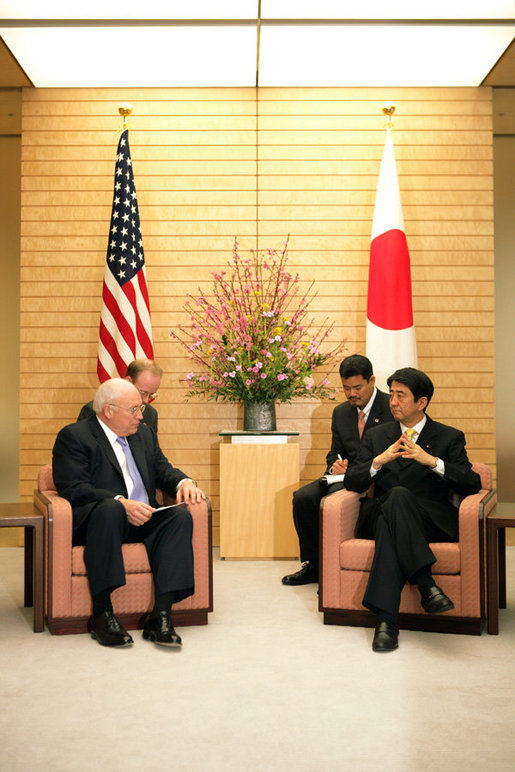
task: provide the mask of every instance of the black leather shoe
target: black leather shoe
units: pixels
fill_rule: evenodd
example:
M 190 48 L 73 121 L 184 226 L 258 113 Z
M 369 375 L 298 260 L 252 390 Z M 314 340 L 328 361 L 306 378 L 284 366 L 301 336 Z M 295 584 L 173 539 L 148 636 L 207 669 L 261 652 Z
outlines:
M 319 579 L 318 574 L 318 568 L 314 567 L 311 562 L 307 561 L 302 566 L 300 570 L 294 573 L 287 575 L 282 578 L 282 583 L 286 585 L 303 585 L 311 583 L 318 583 Z
M 377 624 L 372 645 L 373 651 L 378 652 L 385 652 L 392 651 L 398 648 L 398 628 L 385 621 L 382 621 Z
M 162 611 L 155 616 L 150 615 L 146 620 L 143 631 L 143 638 L 154 642 L 159 645 L 176 648 L 182 647 L 182 641 L 180 637 L 173 628 L 170 612 Z
M 434 585 L 428 592 L 427 594 L 421 597 L 421 604 L 426 612 L 430 614 L 440 613 L 454 609 L 454 605 L 450 598 L 444 594 L 442 590 L 438 586 Z
M 133 640 L 129 633 L 122 627 L 111 610 L 103 611 L 99 616 L 90 618 L 89 626 L 91 637 L 99 642 L 102 646 L 117 647 L 121 647 L 131 645 Z

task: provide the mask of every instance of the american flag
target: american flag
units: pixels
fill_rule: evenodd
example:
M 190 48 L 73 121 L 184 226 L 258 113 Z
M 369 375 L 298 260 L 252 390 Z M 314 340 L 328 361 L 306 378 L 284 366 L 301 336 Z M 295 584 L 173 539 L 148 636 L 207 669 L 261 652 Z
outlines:
M 103 382 L 112 377 L 124 377 L 129 363 L 136 359 L 154 359 L 149 300 L 146 279 L 143 246 L 128 137 L 128 129 L 123 129 L 119 140 L 115 170 L 113 202 L 102 297 L 103 302 L 100 321 L 97 369 L 99 381 Z

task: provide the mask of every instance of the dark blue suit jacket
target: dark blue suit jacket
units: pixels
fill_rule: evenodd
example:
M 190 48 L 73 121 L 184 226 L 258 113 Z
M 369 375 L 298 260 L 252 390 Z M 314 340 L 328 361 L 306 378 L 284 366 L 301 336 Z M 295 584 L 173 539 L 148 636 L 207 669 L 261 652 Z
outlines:
M 358 430 L 358 409 L 347 401 L 336 406 L 333 411 L 331 428 L 332 434 L 331 448 L 326 457 L 327 473 L 340 454 L 343 459 L 348 459 L 350 463 L 357 455 L 361 442 Z M 363 432 L 363 437 L 374 427 L 394 420 L 389 407 L 389 395 L 378 390 Z
M 376 508 L 378 499 L 394 486 L 404 486 L 412 492 L 436 525 L 453 540 L 458 532 L 458 509 L 450 501 L 453 492 L 463 496 L 476 493 L 481 489 L 481 478 L 473 471 L 465 449 L 465 438 L 463 432 L 452 427 L 434 421 L 428 416 L 427 421 L 416 442 L 428 453 L 443 460 L 445 465 L 445 473 L 443 477 L 429 468 L 413 460 L 399 459 L 384 465 L 373 479 L 370 474 L 372 460 L 398 439 L 401 434 L 400 424 L 396 422 L 375 428 L 364 434 L 362 444 L 356 460 L 348 467 L 345 479 L 345 486 L 348 490 L 364 492 L 374 483 L 373 498 L 366 498 L 361 501 L 360 520 Z
M 109 441 L 96 416 L 65 427 L 58 433 L 53 450 L 53 477 L 57 492 L 71 503 L 75 529 L 79 526 L 97 502 L 120 495 L 128 496 L 121 468 Z M 155 432 L 141 422 L 137 432 L 127 438 L 147 491 L 150 505 L 157 507 L 156 488 L 175 496 L 177 484 L 189 476 L 171 465 L 161 451 Z

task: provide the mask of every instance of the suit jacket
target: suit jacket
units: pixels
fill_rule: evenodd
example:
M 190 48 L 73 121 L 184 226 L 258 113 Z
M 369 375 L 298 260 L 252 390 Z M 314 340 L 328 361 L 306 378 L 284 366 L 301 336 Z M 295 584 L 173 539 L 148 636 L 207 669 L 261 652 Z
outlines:
M 58 433 L 53 450 L 53 477 L 57 492 L 71 503 L 75 529 L 86 518 L 95 504 L 106 498 L 113 498 L 118 495 L 128 496 L 121 468 L 110 443 L 97 418 L 94 416 L 65 427 Z M 189 476 L 171 465 L 161 451 L 155 432 L 140 423 L 138 431 L 127 439 L 148 494 L 150 504 L 156 508 L 156 487 L 175 496 L 177 484 Z
M 348 459 L 349 463 L 356 458 L 362 440 L 359 436 L 358 427 L 358 410 L 348 402 L 344 402 L 335 407 L 332 416 L 332 439 L 331 448 L 326 457 L 327 473 L 339 455 L 344 459 Z M 364 429 L 363 437 L 374 427 L 394 420 L 389 407 L 389 395 L 378 390 Z
M 377 507 L 377 500 L 394 486 L 404 486 L 412 492 L 436 525 L 452 539 L 456 538 L 458 530 L 458 509 L 449 501 L 453 492 L 462 496 L 477 493 L 481 486 L 480 477 L 473 471 L 465 449 L 465 438 L 463 432 L 428 418 L 417 440 L 426 452 L 444 461 L 445 473 L 443 477 L 429 468 L 413 460 L 398 459 L 383 466 L 373 479 L 370 474 L 370 468 L 374 457 L 380 454 L 400 437 L 402 431 L 398 422 L 386 424 L 373 429 L 364 436 L 358 456 L 346 472 L 345 488 L 363 493 L 374 482 L 373 497 L 361 500 L 360 520 Z
M 151 404 L 147 404 L 144 411 L 142 423 L 150 427 L 157 433 L 158 429 L 158 414 L 156 409 Z M 82 406 L 76 421 L 81 421 L 95 415 L 93 408 L 93 401 L 91 401 Z

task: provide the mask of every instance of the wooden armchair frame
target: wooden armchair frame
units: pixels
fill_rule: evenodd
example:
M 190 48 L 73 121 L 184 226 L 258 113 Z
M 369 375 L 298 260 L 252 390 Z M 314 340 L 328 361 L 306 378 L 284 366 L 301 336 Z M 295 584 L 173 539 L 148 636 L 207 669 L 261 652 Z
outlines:
M 34 491 L 34 506 L 46 516 L 45 538 L 46 568 L 45 591 L 45 608 L 47 623 L 52 634 L 82 633 L 87 631 L 91 608 L 91 601 L 87 576 L 83 560 L 83 546 L 72 547 L 72 512 L 70 503 L 58 495 L 53 484 L 51 465 L 41 468 L 38 478 L 38 489 Z M 173 607 L 173 621 L 176 626 L 208 624 L 208 612 L 213 611 L 213 600 L 211 524 L 211 503 L 207 500 L 189 507 L 193 520 L 193 538 L 195 593 Z M 145 547 L 142 543 L 122 545 L 127 583 L 113 592 L 112 598 L 114 610 L 122 625 L 127 629 L 141 628 L 152 606 L 153 598 L 153 583 Z M 174 503 L 168 498 L 157 492 L 161 503 Z
M 430 545 L 438 560 L 432 568 L 435 581 L 454 602 L 456 609 L 443 615 L 429 615 L 422 609 L 417 588 L 406 584 L 402 591 L 399 618 L 399 628 L 479 635 L 486 617 L 485 574 L 486 516 L 497 504 L 497 492 L 492 487 L 492 476 L 489 467 L 483 464 L 473 464 L 474 471 L 481 475 L 482 488 L 479 493 L 463 498 L 459 508 L 459 541 L 454 543 L 436 543 Z M 376 625 L 376 617 L 361 605 L 374 552 L 374 541 L 354 538 L 354 531 L 359 509 L 359 499 L 364 495 L 342 490 L 322 499 L 320 510 L 320 562 L 321 568 L 319 608 L 324 614 L 324 624 L 333 624 L 372 627 Z

